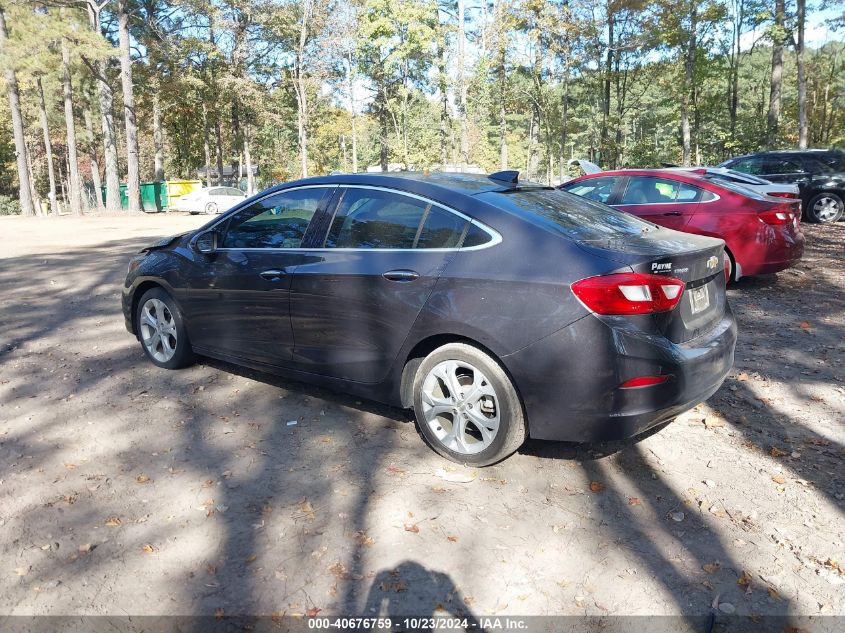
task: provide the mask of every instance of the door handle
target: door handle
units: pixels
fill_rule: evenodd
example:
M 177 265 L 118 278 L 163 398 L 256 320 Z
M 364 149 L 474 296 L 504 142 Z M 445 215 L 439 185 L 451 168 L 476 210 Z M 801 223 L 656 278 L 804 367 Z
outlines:
M 412 270 L 390 270 L 382 274 L 384 278 L 391 281 L 404 282 L 409 282 L 413 281 L 419 277 L 418 273 Z
M 677 211 L 674 211 L 670 212 L 666 212 L 661 215 L 665 216 L 680 216 L 683 214 L 682 213 Z
M 276 281 L 285 275 L 285 271 L 273 269 L 271 270 L 267 270 L 260 273 L 259 272 L 259 276 L 266 280 L 271 281 Z

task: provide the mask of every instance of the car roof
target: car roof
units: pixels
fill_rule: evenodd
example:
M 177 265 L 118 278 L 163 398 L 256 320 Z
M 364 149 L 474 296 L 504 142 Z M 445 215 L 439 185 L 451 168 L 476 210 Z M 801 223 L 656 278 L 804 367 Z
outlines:
M 731 162 L 744 159 L 759 157 L 787 155 L 802 155 L 825 154 L 844 154 L 843 150 L 835 149 L 813 148 L 811 149 L 794 149 L 770 150 L 752 153 L 729 158 L 724 162 Z
M 496 178 L 497 174 L 486 175 L 459 173 L 429 172 L 379 172 L 373 173 L 338 174 L 297 180 L 275 186 L 272 190 L 283 190 L 293 186 L 312 185 L 359 185 L 383 187 L 431 196 L 439 193 L 444 197 L 459 195 L 473 196 L 481 193 L 509 191 L 516 189 L 525 189 L 546 188 L 545 185 L 526 181 L 510 182 Z M 504 172 L 508 174 L 515 174 L 518 172 Z
M 665 177 L 670 176 L 679 181 L 694 184 L 705 182 L 711 182 L 699 174 L 680 168 L 652 168 L 648 169 L 625 169 L 605 171 L 594 174 L 587 174 L 574 179 L 568 183 L 600 177 L 605 176 L 638 176 Z

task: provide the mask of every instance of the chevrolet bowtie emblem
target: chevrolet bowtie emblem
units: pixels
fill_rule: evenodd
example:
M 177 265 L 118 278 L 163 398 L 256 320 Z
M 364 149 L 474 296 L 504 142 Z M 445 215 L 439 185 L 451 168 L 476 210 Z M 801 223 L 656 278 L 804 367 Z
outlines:
M 707 260 L 706 265 L 707 269 L 709 270 L 717 268 L 719 261 L 717 257 L 716 256 L 712 256 Z

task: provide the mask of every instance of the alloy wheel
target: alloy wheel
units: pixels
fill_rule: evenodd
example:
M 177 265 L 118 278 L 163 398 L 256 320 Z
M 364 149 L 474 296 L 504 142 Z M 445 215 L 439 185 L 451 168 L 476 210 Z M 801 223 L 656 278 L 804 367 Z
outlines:
M 151 298 L 145 302 L 141 310 L 139 327 L 143 344 L 151 356 L 156 360 L 163 363 L 167 362 L 176 354 L 177 340 L 177 331 L 174 315 L 164 302 L 156 298 Z
M 493 385 L 484 373 L 469 363 L 455 360 L 448 360 L 435 365 L 424 379 L 422 386 L 422 405 L 425 422 L 440 442 L 451 451 L 467 455 L 478 453 L 490 446 L 496 437 L 500 424 L 500 410 L 499 399 Z
M 832 221 L 837 215 L 839 211 L 838 201 L 832 197 L 828 196 L 823 196 L 816 201 L 813 207 L 813 213 L 819 222 L 825 222 Z

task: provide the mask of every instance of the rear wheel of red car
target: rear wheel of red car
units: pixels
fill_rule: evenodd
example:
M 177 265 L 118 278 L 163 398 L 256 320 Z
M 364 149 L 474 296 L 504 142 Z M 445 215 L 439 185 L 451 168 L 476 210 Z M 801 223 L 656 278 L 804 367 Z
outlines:
M 845 204 L 840 196 L 831 192 L 822 192 L 813 197 L 809 202 L 807 207 L 806 214 L 808 221 L 816 223 L 828 223 L 838 221 L 843 215 L 843 209 L 845 209 Z
M 450 460 L 468 465 L 485 466 L 498 462 L 516 451 L 525 440 L 527 435 L 522 406 L 513 383 L 497 361 L 475 347 L 462 343 L 446 344 L 435 350 L 425 358 L 417 370 L 414 381 L 414 409 L 420 432 L 425 440 L 436 452 Z

